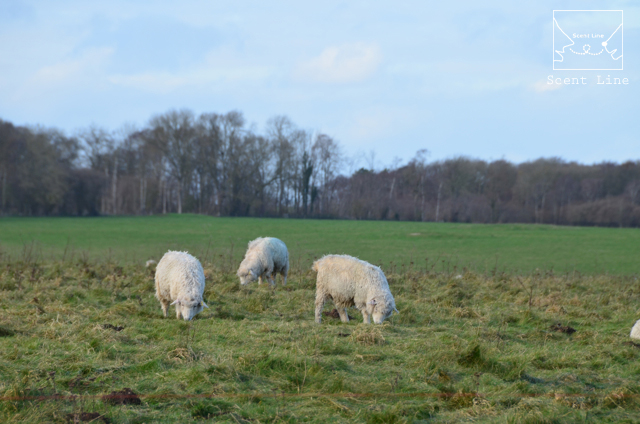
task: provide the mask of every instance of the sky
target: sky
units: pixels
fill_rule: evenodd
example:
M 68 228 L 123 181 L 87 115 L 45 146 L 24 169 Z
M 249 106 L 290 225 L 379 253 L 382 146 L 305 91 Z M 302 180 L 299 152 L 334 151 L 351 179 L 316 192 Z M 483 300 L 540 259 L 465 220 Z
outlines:
M 378 168 L 410 160 L 420 148 L 430 151 L 429 161 L 461 156 L 490 160 L 505 159 L 519 163 L 545 156 L 586 163 L 640 160 L 640 141 L 638 111 L 640 96 L 640 6 L 631 1 L 552 1 L 518 2 L 503 0 L 439 2 L 427 1 L 242 1 L 31 1 L 1 0 L 0 5 L 0 118 L 18 125 L 39 125 L 58 128 L 70 136 L 92 124 L 115 131 L 127 125 L 143 127 L 153 115 L 185 107 L 199 113 L 239 110 L 258 132 L 264 132 L 269 118 L 286 114 L 299 128 L 325 133 L 339 141 L 346 155 L 372 159 Z M 610 50 L 622 51 L 623 70 L 564 70 L 557 58 L 584 65 L 602 49 L 599 31 L 606 32 Z M 622 30 L 609 39 L 618 17 L 580 13 L 558 14 L 558 25 L 568 34 L 555 39 L 554 10 L 587 10 L 621 10 Z M 627 84 L 596 84 L 602 81 L 626 78 Z M 565 78 L 586 84 L 562 84 Z M 573 42 L 563 54 L 554 52 Z M 614 68 L 622 62 L 610 58 Z

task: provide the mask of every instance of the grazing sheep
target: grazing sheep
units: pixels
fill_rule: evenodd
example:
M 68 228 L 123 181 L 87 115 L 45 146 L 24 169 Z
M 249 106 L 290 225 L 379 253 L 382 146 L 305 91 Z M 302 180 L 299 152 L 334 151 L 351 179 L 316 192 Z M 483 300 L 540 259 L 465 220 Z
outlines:
M 186 252 L 168 251 L 158 263 L 155 275 L 156 291 L 156 297 L 160 302 L 165 318 L 168 314 L 169 305 L 176 305 L 176 316 L 178 320 L 182 317 L 185 321 L 189 321 L 205 307 L 209 308 L 203 300 L 203 295 L 205 283 L 204 271 L 199 260 Z
M 631 338 L 636 339 L 640 339 L 640 320 L 637 320 L 631 330 L 630 337 Z
M 275 287 L 275 281 L 276 273 L 280 273 L 283 278 L 283 285 L 286 285 L 287 276 L 289 268 L 289 257 L 287 248 L 284 242 L 276 238 L 269 237 L 258 238 L 250 242 L 244 258 L 239 267 L 237 274 L 242 285 L 246 285 L 258 279 L 259 285 L 265 277 L 271 285 Z
M 385 276 L 380 268 L 369 263 L 347 255 L 327 255 L 313 263 L 312 269 L 317 272 L 315 311 L 315 321 L 321 324 L 321 315 L 324 304 L 327 299 L 332 299 L 343 323 L 349 321 L 346 307 L 354 306 L 361 311 L 364 323 L 369 324 L 371 316 L 375 324 L 380 324 L 395 311 L 399 313 Z

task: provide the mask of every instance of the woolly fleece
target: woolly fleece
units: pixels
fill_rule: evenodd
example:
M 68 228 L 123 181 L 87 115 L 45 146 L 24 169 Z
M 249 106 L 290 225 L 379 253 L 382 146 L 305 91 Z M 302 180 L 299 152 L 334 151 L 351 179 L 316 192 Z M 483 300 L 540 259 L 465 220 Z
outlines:
M 265 277 L 271 285 L 275 287 L 275 277 L 278 272 L 283 276 L 283 284 L 285 286 L 289 269 L 289 257 L 287 248 L 284 242 L 276 238 L 269 237 L 258 238 L 250 242 L 244 258 L 239 267 L 237 274 L 242 285 L 246 285 L 258 279 L 260 285 Z
M 349 321 L 346 307 L 355 306 L 363 315 L 364 323 L 370 323 L 370 317 L 373 317 L 375 323 L 380 325 L 396 308 L 395 301 L 391 293 L 386 277 L 380 268 L 362 260 L 346 255 L 327 255 L 313 263 L 312 269 L 317 272 L 315 311 L 315 319 L 317 323 L 321 323 L 321 315 L 324 304 L 327 299 L 332 299 L 344 323 Z
M 186 252 L 168 251 L 162 258 L 157 266 L 155 275 L 156 297 L 160 302 L 165 318 L 168 314 L 168 309 L 171 304 L 176 304 L 176 315 L 178 319 L 190 320 L 206 306 L 203 300 L 205 281 L 203 268 L 199 260 Z

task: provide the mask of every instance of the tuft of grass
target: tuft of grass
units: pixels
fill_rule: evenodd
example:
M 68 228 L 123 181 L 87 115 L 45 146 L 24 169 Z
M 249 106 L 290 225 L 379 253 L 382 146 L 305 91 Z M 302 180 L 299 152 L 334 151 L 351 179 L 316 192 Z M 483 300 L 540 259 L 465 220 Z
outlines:
M 386 340 L 383 334 L 382 327 L 373 325 L 359 324 L 356 328 L 351 335 L 351 339 L 357 343 L 364 346 L 372 346 L 377 345 L 381 346 L 385 344 Z

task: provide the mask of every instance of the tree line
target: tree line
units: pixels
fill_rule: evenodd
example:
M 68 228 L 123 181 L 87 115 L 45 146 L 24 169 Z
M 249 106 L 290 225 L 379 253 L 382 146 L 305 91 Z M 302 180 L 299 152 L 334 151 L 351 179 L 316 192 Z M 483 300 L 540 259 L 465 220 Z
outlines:
M 517 164 L 504 160 L 487 161 L 463 157 L 428 162 L 428 151 L 420 150 L 408 163 L 375 170 L 373 163 L 358 168 L 356 159 L 347 157 L 336 140 L 325 134 L 301 129 L 284 115 L 269 119 L 263 134 L 248 124 L 240 112 L 194 114 L 191 110 L 172 110 L 152 117 L 144 128 L 126 128 L 112 132 L 96 126 L 86 127 L 70 137 L 55 129 L 17 126 L 0 119 L 0 214 L 28 216 L 58 215 L 77 216 L 115 215 L 139 215 L 186 212 L 222 216 L 244 216 L 498 223 L 542 223 L 568 225 L 640 226 L 640 161 L 630 161 L 620 164 L 609 162 L 587 165 L 555 158 L 545 158 Z M 344 172 L 349 166 L 356 171 Z

